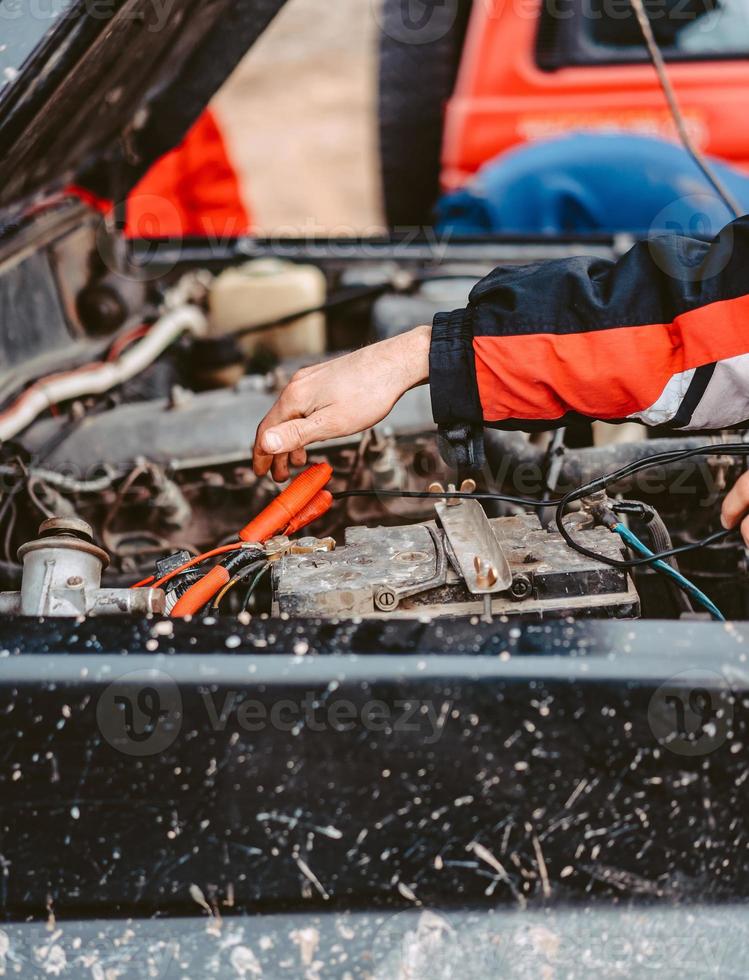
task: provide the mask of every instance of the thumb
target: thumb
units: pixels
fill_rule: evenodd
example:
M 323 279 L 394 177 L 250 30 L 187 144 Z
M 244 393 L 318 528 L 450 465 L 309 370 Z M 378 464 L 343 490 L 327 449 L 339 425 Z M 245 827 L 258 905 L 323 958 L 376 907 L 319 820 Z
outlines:
M 335 430 L 329 423 L 323 413 L 315 413 L 309 417 L 291 420 L 276 425 L 269 429 L 263 434 L 261 442 L 262 450 L 269 455 L 276 455 L 304 448 L 310 443 L 335 436 Z

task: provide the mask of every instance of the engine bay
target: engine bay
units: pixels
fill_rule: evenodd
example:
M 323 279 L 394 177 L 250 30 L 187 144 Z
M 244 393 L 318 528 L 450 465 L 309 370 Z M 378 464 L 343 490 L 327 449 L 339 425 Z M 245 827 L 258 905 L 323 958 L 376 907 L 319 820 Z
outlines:
M 5 255 L 0 270 L 0 309 L 8 328 L 0 342 L 7 369 L 0 378 L 3 491 L 0 503 L 0 612 L 4 615 L 49 616 L 147 615 L 252 616 L 328 619 L 452 617 L 605 618 L 745 618 L 748 594 L 746 552 L 738 535 L 718 534 L 721 496 L 745 466 L 740 432 L 655 438 L 642 427 L 582 426 L 536 436 L 486 430 L 484 467 L 468 476 L 449 463 L 431 415 L 428 387 L 411 390 L 380 426 L 356 436 L 313 446 L 308 464 L 326 471 L 302 520 L 292 514 L 260 539 L 243 537 L 241 530 L 273 505 L 281 488 L 251 470 L 251 443 L 258 424 L 298 368 L 431 320 L 435 312 L 465 304 L 469 290 L 489 266 L 455 260 L 438 263 L 404 252 L 404 261 L 372 259 L 329 264 L 261 257 L 224 268 L 184 264 L 163 276 L 114 273 L 102 259 L 93 221 L 42 228 L 43 247 Z

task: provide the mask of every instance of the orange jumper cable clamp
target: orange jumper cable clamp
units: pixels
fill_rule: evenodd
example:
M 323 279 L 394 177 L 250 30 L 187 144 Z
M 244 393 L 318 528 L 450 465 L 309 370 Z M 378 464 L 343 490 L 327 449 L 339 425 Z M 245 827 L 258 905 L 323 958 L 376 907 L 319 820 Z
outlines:
M 312 466 L 301 474 L 258 515 L 239 532 L 240 541 L 262 543 L 281 530 L 290 528 L 306 509 L 303 523 L 298 523 L 297 530 L 327 511 L 332 503 L 332 495 L 320 497 L 321 492 L 332 476 L 332 469 L 328 463 L 320 463 Z M 231 576 L 229 572 L 222 564 L 218 564 L 183 594 L 170 612 L 171 618 L 179 618 L 196 613 L 211 600 L 222 587 L 227 584 Z

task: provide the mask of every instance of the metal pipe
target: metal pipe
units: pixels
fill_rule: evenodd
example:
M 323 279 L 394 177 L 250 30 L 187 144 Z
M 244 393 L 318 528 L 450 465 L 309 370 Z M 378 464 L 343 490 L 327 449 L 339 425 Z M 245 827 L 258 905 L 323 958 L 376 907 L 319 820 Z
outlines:
M 79 480 L 71 476 L 48 469 L 30 469 L 29 474 L 30 478 L 69 493 L 92 494 L 103 492 L 112 486 L 116 478 L 115 474 L 105 475 L 99 478 L 90 480 Z M 12 471 L 17 474 L 16 470 Z
M 136 376 L 149 366 L 185 331 L 199 336 L 205 334 L 207 322 L 203 313 L 197 306 L 185 305 L 167 313 L 154 323 L 148 334 L 114 362 L 97 363 L 69 372 L 41 379 L 19 397 L 0 417 L 0 441 L 10 440 L 26 428 L 41 414 L 55 404 L 88 395 L 103 394 Z
M 629 443 L 621 443 L 598 447 L 589 447 L 569 451 L 563 456 L 557 482 L 558 492 L 564 492 L 592 481 L 635 461 L 652 457 L 665 452 L 679 452 L 714 445 L 716 457 L 720 455 L 722 440 L 718 437 L 693 436 L 689 437 L 652 439 Z M 486 455 L 491 475 L 498 485 L 510 487 L 516 492 L 525 495 L 540 494 L 544 485 L 544 450 L 528 441 L 520 432 L 486 429 L 485 434 Z M 670 464 L 661 464 L 649 471 L 651 482 L 662 481 L 677 474 L 693 474 L 704 473 L 705 457 L 696 457 Z M 636 475 L 620 482 L 615 489 L 621 491 L 633 485 L 637 479 Z M 522 485 L 516 487 L 512 480 L 520 470 Z

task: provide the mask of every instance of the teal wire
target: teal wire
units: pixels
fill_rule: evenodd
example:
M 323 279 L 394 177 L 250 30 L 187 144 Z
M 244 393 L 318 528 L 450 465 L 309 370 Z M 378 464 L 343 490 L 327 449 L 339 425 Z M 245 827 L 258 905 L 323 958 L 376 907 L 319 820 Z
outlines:
M 652 567 L 669 576 L 699 603 L 710 612 L 714 619 L 725 623 L 726 618 L 712 600 L 699 589 L 695 584 L 662 560 L 657 559 L 652 562 Z M 628 528 L 621 523 L 617 523 L 613 528 L 630 548 L 647 557 L 654 557 L 654 553 Z

